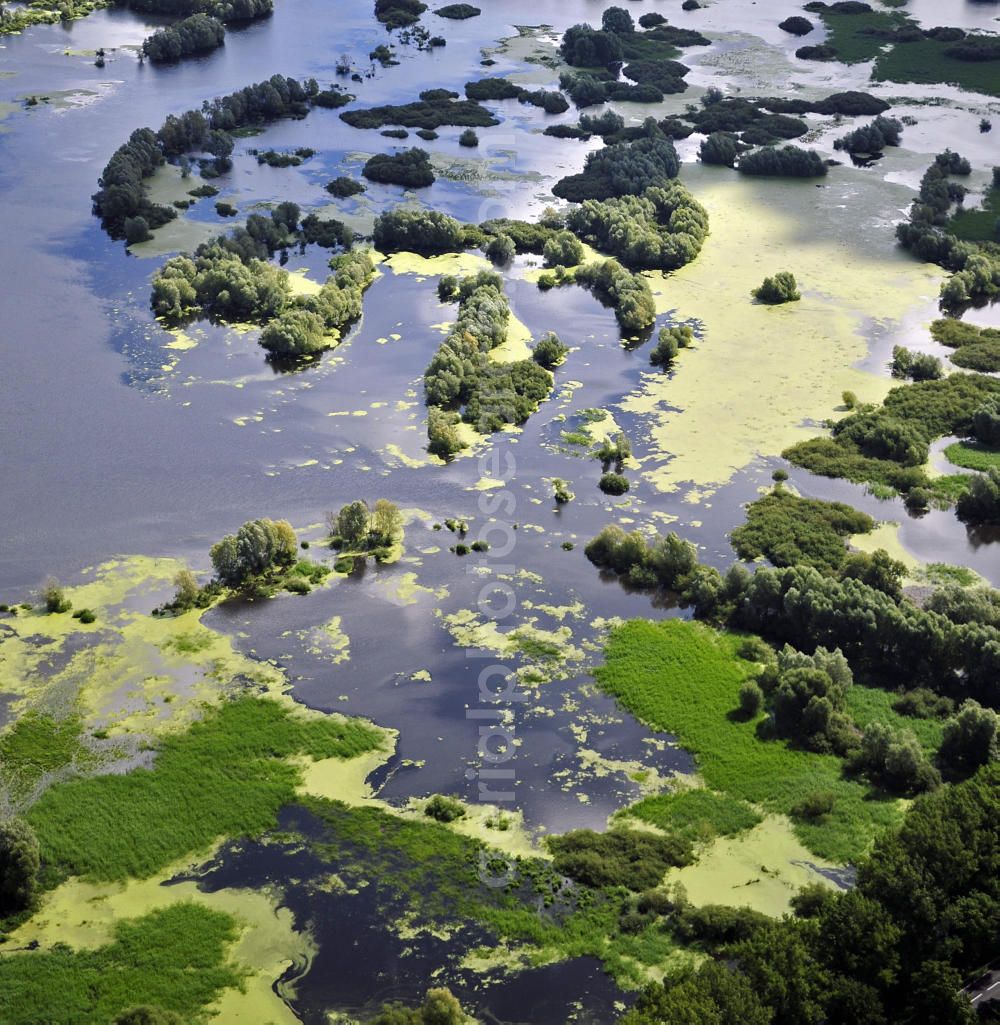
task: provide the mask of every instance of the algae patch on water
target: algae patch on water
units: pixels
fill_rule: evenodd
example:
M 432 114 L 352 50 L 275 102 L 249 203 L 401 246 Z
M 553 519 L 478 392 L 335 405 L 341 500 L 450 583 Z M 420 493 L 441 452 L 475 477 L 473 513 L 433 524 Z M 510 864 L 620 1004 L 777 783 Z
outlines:
M 874 222 L 886 201 L 833 173 L 822 190 L 805 182 L 750 181 L 710 167 L 685 168 L 696 196 L 709 212 L 711 232 L 698 259 L 668 276 L 648 274 L 659 312 L 678 322 L 698 320 L 704 340 L 681 359 L 672 374 L 646 373 L 640 388 L 621 404 L 625 411 L 648 416 L 651 442 L 643 473 L 660 490 L 667 491 L 692 482 L 708 494 L 758 458 L 775 455 L 818 428 L 819 421 L 835 413 L 844 390 L 854 391 L 862 401 L 877 401 L 888 391 L 889 381 L 852 368 L 867 355 L 872 330 L 892 328 L 907 311 L 936 296 L 941 274 L 937 268 L 916 263 L 897 252 L 890 230 L 867 229 L 854 235 L 845 231 L 843 209 L 848 205 L 872 204 Z M 755 304 L 749 293 L 763 278 L 789 265 L 803 289 L 803 300 L 779 308 Z

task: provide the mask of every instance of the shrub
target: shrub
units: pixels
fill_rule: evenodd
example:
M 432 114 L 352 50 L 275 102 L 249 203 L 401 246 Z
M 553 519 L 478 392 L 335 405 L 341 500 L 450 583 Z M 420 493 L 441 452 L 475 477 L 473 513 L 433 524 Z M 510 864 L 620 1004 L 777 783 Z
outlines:
M 473 128 L 467 128 L 459 135 L 459 144 L 464 147 L 473 148 L 478 147 L 479 143 L 479 138 L 476 132 Z
M 516 254 L 516 247 L 514 242 L 507 234 L 499 234 L 492 237 L 486 246 L 485 255 L 492 263 L 502 265 L 510 263 Z
M 779 28 L 796 36 L 803 36 L 809 34 L 814 28 L 813 24 L 806 18 L 799 16 L 792 16 L 779 23 Z
M 128 245 L 140 243 L 148 240 L 153 237 L 146 219 L 143 216 L 127 217 L 124 222 L 124 231 L 125 239 Z
M 557 266 L 570 267 L 576 266 L 582 261 L 584 253 L 583 246 L 575 236 L 569 231 L 560 231 L 545 242 L 543 249 L 544 260 L 547 266 L 553 267 Z
M 461 802 L 453 798 L 439 794 L 431 797 L 424 807 L 424 814 L 442 823 L 448 823 L 465 816 L 466 812 Z
M 908 378 L 918 381 L 937 380 L 943 376 L 943 369 L 940 359 L 928 354 L 916 353 L 901 346 L 894 346 L 891 367 L 891 373 L 894 378 Z
M 377 154 L 368 159 L 362 170 L 362 175 L 375 182 L 400 185 L 410 188 L 428 187 L 434 183 L 435 177 L 427 151 L 416 147 L 395 155 Z
M 741 685 L 739 693 L 739 711 L 747 719 L 754 718 L 760 711 L 763 705 L 763 693 L 756 682 L 749 680 Z
M 829 790 L 820 790 L 810 792 L 797 804 L 791 810 L 792 817 L 810 820 L 827 819 L 834 809 L 836 802 L 836 794 Z
M 66 598 L 64 590 L 55 578 L 49 577 L 42 588 L 42 598 L 47 612 L 51 614 L 61 614 L 70 610 L 72 603 Z
M 606 494 L 613 496 L 619 496 L 625 493 L 629 490 L 629 482 L 623 475 L 612 472 L 608 472 L 603 474 L 599 481 L 599 488 Z
M 349 198 L 353 196 L 364 192 L 365 188 L 364 184 L 349 177 L 340 176 L 332 180 L 326 184 L 325 190 L 336 198 Z
M 21 819 L 7 819 L 0 822 L 0 918 L 28 909 L 34 901 L 37 888 L 40 865 L 39 843 L 31 826 Z
M 532 358 L 541 366 L 548 370 L 552 369 L 563 361 L 569 350 L 560 340 L 555 333 L 550 332 L 536 343 L 532 353 Z
M 780 148 L 762 148 L 744 154 L 739 158 L 738 169 L 741 174 L 756 176 L 819 177 L 828 174 L 827 164 L 815 151 L 802 149 L 796 146 L 788 145 Z
M 699 149 L 699 157 L 703 163 L 722 166 L 733 167 L 740 152 L 739 144 L 736 136 L 730 132 L 719 131 L 710 133 L 701 143 Z
M 752 296 L 759 302 L 769 305 L 777 305 L 800 300 L 801 296 L 794 275 L 790 272 L 779 272 L 772 277 L 767 277 L 760 286 L 752 291 Z
M 235 217 L 238 213 L 238 209 L 233 205 L 226 201 L 217 201 L 215 204 L 216 213 L 221 217 Z
M 569 488 L 568 483 L 564 480 L 560 478 L 553 478 L 553 496 L 555 501 L 559 504 L 565 504 L 571 501 L 575 496 Z

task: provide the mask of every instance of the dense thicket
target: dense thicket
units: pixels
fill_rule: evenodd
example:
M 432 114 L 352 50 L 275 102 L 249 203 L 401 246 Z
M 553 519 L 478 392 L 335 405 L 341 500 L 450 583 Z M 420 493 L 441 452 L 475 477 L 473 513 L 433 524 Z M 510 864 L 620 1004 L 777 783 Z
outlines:
M 508 424 L 522 424 L 552 388 L 552 374 L 533 359 L 502 363 L 491 360 L 488 353 L 506 341 L 510 312 L 501 277 L 493 271 L 483 271 L 474 276 L 449 283 L 438 291 L 445 298 L 457 298 L 459 302 L 458 318 L 424 372 L 425 399 L 429 409 L 429 437 L 434 454 L 450 455 L 462 445 L 454 422 L 447 414 L 461 411 L 462 419 L 483 433 L 490 433 Z
M 650 118 L 644 127 L 648 135 L 633 142 L 612 144 L 588 155 L 583 172 L 562 178 L 553 188 L 553 193 L 558 197 L 576 202 L 591 199 L 603 200 L 626 195 L 640 195 L 652 186 L 665 184 L 664 180 L 677 177 L 679 169 L 679 161 L 672 141 L 662 133 Z
M 362 170 L 363 176 L 374 182 L 399 185 L 409 188 L 429 187 L 435 180 L 429 153 L 418 146 L 397 154 L 375 154 L 367 160 Z
M 968 161 L 948 149 L 937 156 L 922 178 L 918 198 L 912 205 L 907 219 L 896 226 L 897 241 L 919 259 L 935 263 L 952 273 L 941 289 L 941 305 L 946 311 L 957 312 L 969 304 L 991 299 L 1000 294 L 1000 245 L 992 242 L 977 243 L 959 239 L 947 231 L 950 208 L 965 197 L 966 189 L 962 184 L 949 180 L 951 176 L 966 176 L 972 171 Z
M 926 381 L 891 389 L 881 407 L 860 409 L 834 424 L 832 437 L 811 439 L 791 447 L 783 454 L 791 461 L 821 475 L 889 485 L 904 493 L 929 490 L 933 485 L 922 468 L 928 457 L 930 443 L 936 438 L 952 434 L 967 436 L 973 433 L 975 414 L 984 404 L 1000 395 L 1000 380 L 977 374 L 954 373 L 942 379 Z
M 175 61 L 192 54 L 209 51 L 223 45 L 225 37 L 225 28 L 221 21 L 208 15 L 200 13 L 191 16 L 173 25 L 160 29 L 145 39 L 142 45 L 142 53 L 154 62 Z
M 920 796 L 909 810 L 899 832 L 884 835 L 858 867 L 857 886 L 849 891 L 807 890 L 793 900 L 797 917 L 756 923 L 747 936 L 723 948 L 721 955 L 732 971 L 713 961 L 680 971 L 648 989 L 620 1022 L 624 1025 L 649 1025 L 682 1021 L 698 1025 L 765 1025 L 769 1022 L 791 1025 L 916 1022 L 969 1025 L 977 1019 L 967 995 L 960 990 L 967 975 L 993 957 L 1000 916 L 1000 771 L 996 764 L 981 769 L 973 779 Z
M 99 191 L 93 196 L 94 210 L 112 236 L 121 237 L 126 219 L 142 216 L 150 227 L 159 226 L 176 215 L 176 210 L 151 203 L 145 191 L 144 180 L 153 175 L 166 158 L 177 157 L 189 152 L 206 152 L 215 156 L 215 172 L 228 169 L 234 142 L 230 133 L 241 128 L 254 127 L 278 118 L 304 116 L 320 91 L 314 79 L 304 83 L 276 74 L 269 79 L 204 104 L 200 111 L 189 111 L 179 116 L 169 115 L 157 133 L 146 127 L 134 131 L 127 142 L 112 155 L 99 180 Z
M 714 568 L 698 564 L 695 547 L 673 533 L 652 542 L 639 532 L 628 534 L 616 527 L 607 527 L 587 545 L 586 554 L 599 567 L 616 572 L 632 585 L 674 591 L 699 617 L 755 633 L 808 653 L 821 646 L 831 650 L 839 647 L 857 675 L 890 682 L 902 680 L 959 698 L 972 697 L 993 708 L 1000 707 L 1000 630 L 978 622 L 957 623 L 853 577 L 837 579 L 811 567 L 761 568 L 752 574 L 736 566 L 724 577 Z
M 640 333 L 652 325 L 656 316 L 655 303 L 648 282 L 641 275 L 631 273 L 613 258 L 580 266 L 575 273 L 576 282 L 588 288 L 605 304 L 614 308 L 617 321 L 623 333 L 631 335 Z
M 755 176 L 814 177 L 825 176 L 828 172 L 828 166 L 816 151 L 803 149 L 796 146 L 789 145 L 779 148 L 767 147 L 751 151 L 740 157 L 737 167 L 740 173 Z
M 384 252 L 409 251 L 425 254 L 460 252 L 465 244 L 463 226 L 456 219 L 437 211 L 396 208 L 387 211 L 376 218 L 373 231 L 373 240 L 376 248 Z
M 903 125 L 897 119 L 878 116 L 869 124 L 853 130 L 834 142 L 835 148 L 853 154 L 861 154 L 872 155 L 881 153 L 886 147 L 895 147 L 900 145 Z
M 566 222 L 569 229 L 601 250 L 615 256 L 629 268 L 671 270 L 683 266 L 697 256 L 708 233 L 708 214 L 680 181 L 665 181 L 662 187 L 651 187 L 640 196 L 627 196 L 601 201 L 588 199 L 568 213 Z
M 383 128 L 389 125 L 397 125 L 408 128 L 436 129 L 446 125 L 466 127 L 487 127 L 499 124 L 498 120 L 473 98 L 462 100 L 454 93 L 447 90 L 435 89 L 422 92 L 419 100 L 407 104 L 389 105 L 351 110 L 340 114 L 341 119 L 353 127 L 367 129 Z
M 839 569 L 847 559 L 846 539 L 855 534 L 867 533 L 873 529 L 874 521 L 867 515 L 843 503 L 801 498 L 778 486 L 769 494 L 751 503 L 747 508 L 747 523 L 733 530 L 731 537 L 733 546 L 740 557 L 747 560 L 766 558 L 775 566 L 811 566 L 831 572 Z

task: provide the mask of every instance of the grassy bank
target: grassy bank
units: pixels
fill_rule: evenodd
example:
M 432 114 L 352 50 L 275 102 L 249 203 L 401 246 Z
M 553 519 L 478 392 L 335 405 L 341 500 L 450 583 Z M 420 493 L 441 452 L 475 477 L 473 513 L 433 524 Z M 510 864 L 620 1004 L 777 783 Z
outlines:
M 38 835 L 51 882 L 72 873 L 97 880 L 147 877 L 179 857 L 205 849 L 217 838 L 257 835 L 274 824 L 279 807 L 294 799 L 302 770 L 285 759 L 304 754 L 314 759 L 353 757 L 379 746 L 378 734 L 365 724 L 329 717 L 301 715 L 275 701 L 245 696 L 214 709 L 186 732 L 165 738 L 158 747 L 152 767 L 136 769 L 124 775 L 106 775 L 75 780 L 51 787 L 26 815 Z
M 7 1025 L 106 1025 L 123 1010 L 138 1005 L 152 1005 L 176 1012 L 185 1021 L 194 1021 L 224 988 L 240 985 L 242 975 L 227 962 L 227 949 L 237 936 L 236 926 L 231 916 L 192 904 L 179 904 L 118 925 L 113 942 L 95 949 L 74 950 L 64 945 L 45 952 L 19 952 L 0 957 L 0 1019 Z
M 781 740 L 762 740 L 757 732 L 764 716 L 743 722 L 737 714 L 739 685 L 756 675 L 757 667 L 736 657 L 739 638 L 712 630 L 700 624 L 676 620 L 653 622 L 635 620 L 613 632 L 606 648 L 606 663 L 595 671 L 599 683 L 629 710 L 653 728 L 674 734 L 696 757 L 706 784 L 712 789 L 771 811 L 787 814 L 807 796 L 823 789 L 835 794 L 835 806 L 826 820 L 797 821 L 794 830 L 805 846 L 820 857 L 840 862 L 848 862 L 863 853 L 879 830 L 899 820 L 899 803 L 880 799 L 865 786 L 843 778 L 840 758 L 797 750 Z

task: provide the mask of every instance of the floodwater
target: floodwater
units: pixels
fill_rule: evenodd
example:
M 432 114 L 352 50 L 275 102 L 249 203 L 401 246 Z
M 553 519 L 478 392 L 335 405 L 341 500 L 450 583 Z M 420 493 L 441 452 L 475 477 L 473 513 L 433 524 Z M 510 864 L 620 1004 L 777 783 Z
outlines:
M 550 398 L 520 431 L 500 433 L 447 467 L 426 458 L 422 373 L 455 310 L 437 302 L 434 277 L 385 267 L 366 296 L 364 317 L 338 348 L 292 374 L 274 370 L 250 334 L 197 322 L 180 338 L 165 332 L 148 311 L 149 278 L 170 251 L 160 236 L 137 256 L 106 237 L 89 207 L 108 155 L 133 131 L 277 72 L 330 84 L 340 53 L 367 71 L 369 50 L 387 39 L 367 0 L 280 0 L 270 20 L 228 34 L 224 49 L 166 68 L 137 63 L 135 50 L 158 21 L 117 10 L 0 39 L 0 281 L 0 482 L 0 599 L 20 601 L 50 573 L 65 581 L 119 553 L 179 556 L 205 572 L 209 545 L 253 516 L 285 517 L 313 543 L 322 537 L 325 514 L 356 498 L 390 498 L 408 513 L 404 554 L 398 564 L 369 567 L 307 596 L 217 607 L 204 622 L 233 635 L 241 650 L 284 668 L 297 698 L 315 708 L 365 716 L 400 733 L 396 756 L 374 781 L 390 803 L 442 791 L 477 799 L 479 672 L 487 659 L 532 672 L 511 712 L 516 749 L 513 804 L 535 832 L 603 826 L 612 812 L 642 795 L 642 780 L 691 769 L 691 757 L 619 711 L 588 680 L 609 617 L 679 615 L 600 577 L 583 555 L 584 543 L 606 524 L 675 530 L 697 543 L 705 560 L 721 567 L 733 561 L 727 535 L 778 467 L 782 444 L 765 431 L 720 474 L 657 486 L 673 457 L 671 429 L 725 453 L 729 434 L 755 437 L 753 411 L 722 401 L 716 421 L 699 415 L 699 400 L 709 397 L 696 350 L 664 381 L 650 379 L 649 345 L 622 346 L 612 313 L 579 288 L 540 292 L 529 280 L 539 261 L 522 257 L 504 272 L 513 312 L 534 338 L 554 329 L 572 349 Z M 801 238 L 820 244 L 832 280 L 815 282 L 808 300 L 832 304 L 861 293 L 853 262 L 885 263 L 886 306 L 860 297 L 835 331 L 876 398 L 888 388 L 887 360 L 895 343 L 942 354 L 925 329 L 935 314 L 936 274 L 895 252 L 892 232 L 933 154 L 948 145 L 971 157 L 980 186 L 995 156 L 976 124 L 997 102 L 941 88 L 939 106 L 924 106 L 915 86 L 873 87 L 917 119 L 899 148 L 870 168 L 837 168 L 823 187 L 751 182 L 694 165 L 697 139 L 679 145 L 693 191 L 711 188 L 721 210 L 760 204 L 756 254 L 733 247 L 732 260 L 794 261 L 788 235 L 769 226 L 796 210 Z M 397 148 L 397 141 L 346 126 L 335 111 L 318 110 L 238 142 L 233 172 L 214 183 L 241 212 L 286 199 L 363 225 L 400 200 L 427 204 L 467 221 L 541 213 L 556 178 L 579 170 L 593 144 L 544 137 L 543 124 L 576 119 L 508 101 L 489 105 L 501 120 L 472 152 L 457 145 L 458 128 L 444 128 L 432 145 L 440 180 L 412 196 L 386 185 L 334 205 L 322 186 L 337 174 L 357 175 L 364 156 Z M 459 23 L 425 18 L 449 43 L 430 53 L 399 44 L 397 65 L 351 85 L 360 106 L 410 101 L 428 87 L 455 88 L 488 72 L 552 87 L 558 74 L 536 59 L 568 24 L 600 20 L 601 2 L 485 2 L 483 16 Z M 711 84 L 747 94 L 816 96 L 863 85 L 863 68 L 795 63 L 796 40 L 775 27 L 799 6 L 730 1 L 670 18 L 708 33 L 714 45 L 686 51 L 691 89 L 651 108 L 621 104 L 627 119 L 680 112 Z M 316 895 L 290 886 L 285 899 L 320 942 L 319 961 L 296 985 L 296 1012 L 314 1022 L 333 1006 L 350 1011 L 378 998 L 418 997 L 430 969 L 454 954 L 426 938 L 402 959 L 385 925 L 387 909 L 334 893 L 321 913 L 307 906 Z M 582 991 L 598 1021 L 619 995 L 592 962 L 579 961 L 474 985 L 455 968 L 449 977 L 487 1021 L 563 1021 Z M 912 518 L 899 501 L 879 502 L 860 487 L 791 470 L 791 482 L 802 494 L 845 501 L 901 526 L 898 538 L 911 557 L 968 566 L 1000 585 L 997 537 L 969 531 L 948 511 Z M 607 499 L 597 488 L 601 465 L 565 439 L 588 409 L 606 410 L 633 441 L 632 489 L 624 499 Z M 226 853 L 205 880 L 221 886 L 306 876 L 305 855 L 252 844 Z M 800 353 L 790 358 L 790 379 L 759 402 L 781 402 L 786 385 L 803 434 L 838 406 L 839 396 Z M 191 247 L 227 225 L 203 199 L 167 230 Z M 549 646 L 498 642 L 488 628 L 491 586 L 513 594 L 514 610 L 497 621 L 502 635 L 527 626 Z M 259 168 L 248 148 L 316 149 L 298 169 Z M 490 552 L 455 555 L 447 518 L 465 519 L 471 542 L 493 523 Z M 808 141 L 832 157 L 832 140 L 862 119 L 816 119 Z M 725 272 L 714 282 L 691 281 L 677 305 L 699 293 L 707 305 L 731 301 Z M 699 348 L 741 345 L 739 316 L 699 340 Z M 947 24 L 983 25 L 989 4 L 951 4 Z M 287 265 L 322 281 L 327 254 L 312 248 Z M 551 498 L 553 477 L 566 479 L 577 498 L 560 509 Z M 351 959 L 327 951 L 346 923 L 355 943 Z M 495 468 L 510 465 L 501 513 Z M 658 327 L 675 312 L 668 278 Z M 103 70 L 86 53 L 101 47 L 109 52 Z M 969 319 L 996 323 L 996 310 L 975 311 Z M 629 5 L 634 17 L 657 6 L 649 1 Z M 551 25 L 519 37 L 517 27 Z M 728 388 L 722 358 L 717 390 Z M 911 0 L 917 18 L 931 5 Z M 626 400 L 652 392 L 654 404 Z

